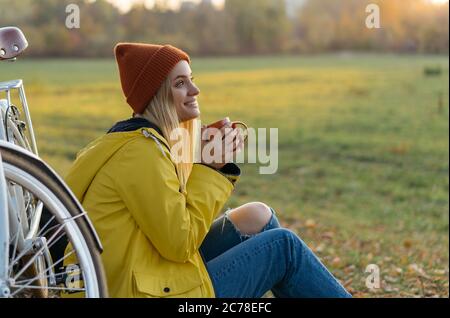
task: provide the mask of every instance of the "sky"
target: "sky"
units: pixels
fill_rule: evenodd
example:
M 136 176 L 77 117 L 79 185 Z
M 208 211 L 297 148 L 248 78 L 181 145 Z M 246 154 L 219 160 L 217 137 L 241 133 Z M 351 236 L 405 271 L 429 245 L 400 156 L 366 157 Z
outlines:
M 125 12 L 130 9 L 133 4 L 138 3 L 145 3 L 145 5 L 149 8 L 153 6 L 154 2 L 154 0 L 106 0 L 114 4 L 121 9 L 121 11 Z M 184 1 L 182 0 L 168 0 L 169 3 L 175 8 L 179 7 L 179 5 Z M 219 6 L 223 5 L 224 0 L 212 0 L 213 4 Z M 200 0 L 191 0 L 189 1 L 197 3 L 202 1 Z

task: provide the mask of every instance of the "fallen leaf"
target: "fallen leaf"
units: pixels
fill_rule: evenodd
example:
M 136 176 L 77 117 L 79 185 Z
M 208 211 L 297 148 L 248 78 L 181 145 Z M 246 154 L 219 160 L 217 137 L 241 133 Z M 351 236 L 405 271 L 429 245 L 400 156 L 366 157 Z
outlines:
M 391 283 L 395 283 L 398 282 L 398 279 L 390 276 L 385 275 L 384 278 L 387 282 Z
M 417 274 L 421 277 L 428 279 L 430 279 L 430 277 L 425 273 L 423 269 L 416 264 L 414 263 L 415 264 L 410 264 L 408 267 L 408 273 L 411 274 Z
M 319 253 L 324 251 L 325 247 L 326 247 L 324 243 L 320 243 L 315 249 L 315 251 Z
M 446 274 L 446 270 L 435 269 L 433 272 L 434 274 L 439 275 L 444 275 Z
M 307 228 L 312 229 L 316 228 L 317 224 L 316 223 L 313 219 L 308 219 L 307 221 L 306 219 L 305 225 Z
M 397 288 L 393 287 L 389 285 L 386 285 L 384 289 L 385 291 L 390 293 L 394 292 L 398 292 L 400 290 Z
M 354 297 L 358 297 L 358 295 L 354 289 L 352 287 L 348 286 L 347 288 L 346 286 L 347 291 Z
M 401 275 L 403 273 L 403 269 L 399 267 L 392 268 L 394 269 L 390 271 L 391 275 Z
M 347 288 L 347 286 L 348 286 L 353 282 L 353 278 L 351 278 L 347 280 L 342 284 Z
M 321 235 L 323 239 L 332 239 L 334 237 L 334 233 L 332 232 L 325 232 Z
M 403 246 L 408 249 L 412 247 L 412 241 L 410 240 L 406 240 L 403 242 Z
M 334 266 L 339 266 L 341 263 L 341 259 L 339 257 L 335 257 L 332 261 L 331 264 Z
M 347 267 L 344 269 L 344 271 L 347 275 L 348 274 L 354 271 L 356 267 L 354 266 L 356 265 L 351 265 Z
M 408 255 L 402 255 L 400 259 L 401 264 L 404 265 L 408 264 L 409 260 L 409 259 Z

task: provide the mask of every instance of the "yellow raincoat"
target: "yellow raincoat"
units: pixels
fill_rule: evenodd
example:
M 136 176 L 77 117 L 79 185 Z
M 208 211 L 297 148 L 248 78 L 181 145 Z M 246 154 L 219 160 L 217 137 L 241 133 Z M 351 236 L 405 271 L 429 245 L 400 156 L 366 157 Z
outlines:
M 102 258 L 106 272 L 110 297 L 214 297 L 213 287 L 199 250 L 200 245 L 208 232 L 213 221 L 217 217 L 234 188 L 234 183 L 239 177 L 229 176 L 202 164 L 195 164 L 187 184 L 187 194 L 181 193 L 174 163 L 171 160 L 167 142 L 154 128 L 141 128 L 134 131 L 106 134 L 93 142 L 80 152 L 66 179 L 67 183 L 81 203 L 92 221 L 104 247 Z

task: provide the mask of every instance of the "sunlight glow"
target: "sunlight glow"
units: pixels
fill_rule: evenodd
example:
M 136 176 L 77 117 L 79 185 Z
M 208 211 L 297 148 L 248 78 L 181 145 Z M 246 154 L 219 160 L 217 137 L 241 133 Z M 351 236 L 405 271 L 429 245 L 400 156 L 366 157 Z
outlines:
M 112 3 L 119 8 L 122 12 L 126 12 L 127 11 L 135 4 L 145 4 L 146 7 L 149 8 L 153 7 L 155 0 L 106 0 L 111 3 Z M 202 1 L 203 0 L 166 0 L 169 5 L 173 8 L 179 8 L 182 2 L 187 1 L 185 2 L 189 2 L 198 3 Z M 211 0 L 211 1 L 215 6 L 220 7 L 224 4 L 224 0 Z
M 449 2 L 449 0 L 427 0 L 433 4 L 437 5 L 441 5 L 445 4 Z

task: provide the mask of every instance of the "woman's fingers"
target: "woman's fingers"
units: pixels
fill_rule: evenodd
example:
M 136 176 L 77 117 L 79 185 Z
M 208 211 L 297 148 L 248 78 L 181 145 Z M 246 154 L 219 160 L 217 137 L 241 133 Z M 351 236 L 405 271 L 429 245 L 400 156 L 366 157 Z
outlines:
M 241 130 L 240 129 L 236 129 L 236 136 L 235 136 L 233 141 L 236 143 L 241 143 L 245 142 L 245 140 Z
M 237 153 L 243 150 L 245 142 L 242 136 L 241 137 L 240 135 L 239 140 L 235 148 L 235 149 L 232 150 Z
M 238 146 L 244 142 L 244 137 L 242 136 L 242 132 L 238 129 L 234 129 L 230 131 L 229 131 L 224 140 L 225 141 L 224 146 L 229 147 L 225 150 L 234 151 L 238 148 Z
M 231 130 L 227 130 L 226 133 L 224 140 L 226 145 L 231 144 L 235 139 L 238 133 L 239 133 L 238 130 L 234 129 L 229 129 Z
M 232 128 L 231 123 L 229 122 L 227 122 L 219 131 L 222 137 L 223 140 L 225 137 Z
M 233 160 L 235 155 L 236 153 L 236 155 L 242 151 L 244 147 L 244 141 L 243 136 L 239 133 L 234 141 L 234 142 L 233 146 L 229 147 L 229 152 L 225 154 L 226 158 L 226 162 L 229 162 Z
M 216 156 L 215 163 L 227 163 L 232 161 L 234 157 L 234 154 L 240 152 L 244 145 L 244 139 L 242 133 L 240 129 L 232 129 L 231 125 L 226 125 L 215 134 L 219 133 L 223 134 L 215 137 L 223 136 L 220 138 L 215 138 L 205 143 L 209 143 L 211 142 L 215 143 L 215 147 L 221 147 L 221 152 L 216 154 L 220 156 L 218 159 Z M 214 153 L 216 152 L 213 150 Z
M 242 149 L 244 145 L 244 139 L 242 135 L 243 134 L 239 134 L 237 138 L 237 140 L 235 144 L 235 148 L 234 146 L 233 151 L 238 151 L 242 150 Z

